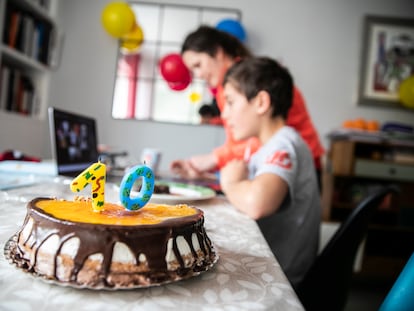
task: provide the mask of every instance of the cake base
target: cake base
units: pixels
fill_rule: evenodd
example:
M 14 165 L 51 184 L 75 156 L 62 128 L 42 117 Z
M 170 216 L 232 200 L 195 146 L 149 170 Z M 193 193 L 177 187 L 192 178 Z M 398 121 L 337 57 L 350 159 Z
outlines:
M 27 213 L 23 224 L 19 231 L 9 239 L 4 248 L 5 257 L 9 262 L 27 273 L 52 283 L 79 288 L 102 289 L 129 289 L 156 286 L 190 278 L 210 269 L 218 261 L 218 256 L 205 230 L 203 211 L 187 205 L 162 205 L 148 204 L 145 209 L 131 212 L 116 204 L 105 204 L 105 209 L 99 213 L 92 212 L 91 201 L 69 201 L 46 198 L 36 198 L 27 204 Z
M 79 289 L 102 290 L 114 291 L 119 290 L 129 290 L 159 286 L 171 283 L 188 279 L 200 275 L 200 274 L 209 270 L 217 263 L 219 257 L 216 251 L 212 249 L 214 252 L 214 261 L 209 265 L 204 266 L 202 269 L 196 272 L 194 271 L 190 274 L 183 276 L 176 280 L 171 280 L 143 285 L 115 286 L 117 287 L 110 286 L 106 286 L 102 284 L 96 285 L 81 285 L 76 282 L 64 281 L 60 281 L 55 279 L 51 279 L 44 275 L 30 269 L 27 261 L 21 258 L 16 251 L 17 245 L 18 235 L 14 234 L 5 244 L 4 249 L 4 254 L 5 258 L 8 262 L 29 275 L 35 278 L 50 284 L 53 284 L 65 287 L 69 287 Z

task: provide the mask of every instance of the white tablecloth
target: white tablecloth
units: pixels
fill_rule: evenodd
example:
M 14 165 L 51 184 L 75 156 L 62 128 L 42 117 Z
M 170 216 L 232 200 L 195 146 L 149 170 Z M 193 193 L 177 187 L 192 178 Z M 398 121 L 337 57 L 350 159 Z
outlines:
M 193 203 L 205 212 L 205 224 L 207 232 L 215 246 L 220 258 L 214 267 L 210 270 L 190 279 L 161 286 L 142 289 L 114 291 L 105 290 L 99 291 L 71 288 L 47 283 L 16 268 L 7 262 L 2 251 L 0 256 L 0 310 L 38 311 L 43 310 L 118 310 L 163 310 L 168 309 L 181 310 L 304 310 L 268 246 L 255 222 L 237 211 L 222 197 Z M 0 192 L 0 246 L 3 251 L 6 241 L 21 227 L 26 211 L 26 203 L 35 197 L 44 196 L 55 196 L 60 198 L 73 199 L 74 194 L 70 192 L 68 180 L 59 177 L 34 185 Z M 117 202 L 116 188 L 108 184 L 105 195 L 107 201 Z

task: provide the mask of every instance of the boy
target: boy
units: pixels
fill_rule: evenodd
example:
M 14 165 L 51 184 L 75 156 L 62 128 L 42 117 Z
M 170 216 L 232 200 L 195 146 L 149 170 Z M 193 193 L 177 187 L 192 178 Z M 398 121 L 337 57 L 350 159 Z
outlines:
M 236 140 L 241 140 L 256 136 L 263 146 L 248 160 L 248 153 L 244 160 L 233 160 L 221 170 L 221 187 L 230 202 L 239 210 L 256 220 L 269 245 L 294 288 L 299 283 L 317 255 L 321 214 L 319 191 L 311 153 L 307 145 L 293 128 L 286 126 L 285 120 L 292 102 L 293 82 L 291 75 L 275 61 L 269 58 L 250 58 L 237 63 L 229 69 L 223 81 L 226 104 L 222 114 Z

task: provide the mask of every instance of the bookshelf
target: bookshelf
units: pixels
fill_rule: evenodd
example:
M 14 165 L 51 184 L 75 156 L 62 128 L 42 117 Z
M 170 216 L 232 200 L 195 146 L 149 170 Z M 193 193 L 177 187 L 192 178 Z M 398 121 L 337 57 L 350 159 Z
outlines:
M 57 44 L 59 40 L 58 28 L 51 12 L 56 0 L 0 0 L 0 116 L 0 120 L 11 114 L 35 119 L 41 117 L 47 105 L 50 73 L 57 63 Z

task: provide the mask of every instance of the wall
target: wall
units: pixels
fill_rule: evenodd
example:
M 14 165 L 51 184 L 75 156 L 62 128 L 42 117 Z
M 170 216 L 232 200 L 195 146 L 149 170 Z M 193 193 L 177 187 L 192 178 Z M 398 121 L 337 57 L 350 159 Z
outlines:
M 248 33 L 248 44 L 255 53 L 261 55 L 270 55 L 282 61 L 290 70 L 307 101 L 309 111 L 323 139 L 323 144 L 327 146 L 326 134 L 332 129 L 338 127 L 344 119 L 361 117 L 383 121 L 397 121 L 414 124 L 414 113 L 392 109 L 360 107 L 356 105 L 360 59 L 363 15 L 368 14 L 408 17 L 414 18 L 414 0 L 347 0 L 292 0 L 288 1 L 274 0 L 210 0 L 208 5 L 222 7 L 236 7 L 242 10 L 242 21 Z M 61 68 L 52 74 L 50 97 L 50 105 L 95 116 L 98 118 L 99 141 L 120 149 L 128 151 L 137 158 L 144 147 L 157 147 L 164 151 L 161 169 L 166 169 L 168 164 L 172 159 L 197 153 L 206 152 L 223 141 L 225 135 L 221 129 L 209 127 L 202 127 L 134 121 L 120 121 L 111 118 L 111 106 L 116 62 L 117 42 L 106 34 L 100 23 L 100 15 L 105 4 L 112 1 L 101 0 L 87 1 L 79 0 L 59 1 L 59 21 L 65 33 L 65 40 Z M 162 0 L 158 2 L 202 5 L 206 5 L 202 0 Z M 48 149 L 48 138 L 42 142 L 46 154 Z

